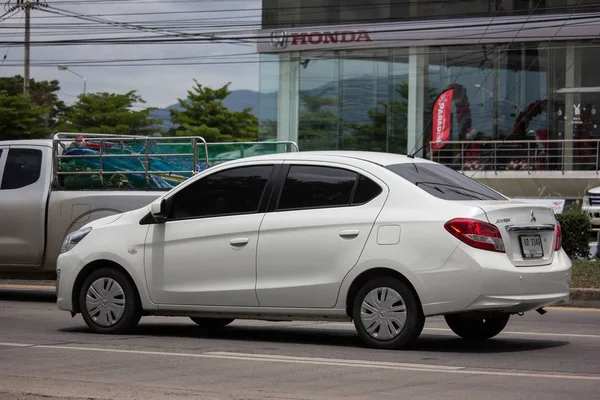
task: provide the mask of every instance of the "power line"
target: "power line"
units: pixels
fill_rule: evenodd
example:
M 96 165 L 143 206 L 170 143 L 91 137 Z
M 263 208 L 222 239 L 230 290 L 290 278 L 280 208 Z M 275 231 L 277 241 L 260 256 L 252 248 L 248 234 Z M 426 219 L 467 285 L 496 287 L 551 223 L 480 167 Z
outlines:
M 40 46 L 86 45 L 98 45 L 111 44 L 124 45 L 133 44 L 137 45 L 146 44 L 185 44 L 214 42 L 214 39 L 203 34 L 193 34 L 192 37 L 179 37 L 175 35 L 158 35 L 150 37 L 126 37 L 75 39 L 65 39 L 32 41 L 31 45 Z M 598 19 L 598 16 L 581 16 L 566 19 L 559 17 L 545 20 L 546 27 L 561 27 L 567 22 L 577 21 L 570 26 L 585 25 Z M 249 40 L 269 42 L 271 36 L 264 34 L 258 34 L 235 35 L 229 31 L 213 32 L 211 34 L 232 34 L 232 36 L 219 36 L 219 40 Z M 438 30 L 431 27 L 417 28 L 411 27 L 409 28 L 401 28 L 379 29 L 370 33 L 426 32 Z M 517 28 L 509 28 L 515 25 L 523 25 L 523 22 L 508 21 L 495 23 L 494 27 L 506 27 L 505 33 L 538 29 L 537 27 Z M 455 41 L 460 38 L 479 37 L 481 33 L 473 33 L 469 34 L 460 34 L 437 39 L 442 46 L 445 41 Z M 375 39 L 367 45 L 371 47 L 375 43 L 394 42 L 398 39 L 390 38 L 384 39 Z M 22 43 L 0 41 L 0 45 L 17 45 Z M 486 27 L 489 23 L 473 24 L 469 27 Z M 431 40 L 425 37 L 420 39 L 414 39 L 415 42 Z M 307 33 L 308 38 L 313 35 L 311 33 Z M 577 35 L 573 37 L 581 37 Z
M 6 52 L 5 53 L 0 64 L 0 68 L 3 66 L 7 58 L 9 52 L 11 48 L 11 46 L 7 46 Z M 12 38 L 13 42 L 16 36 L 18 32 L 19 31 L 15 31 Z M 22 21 L 24 16 L 24 13 L 19 20 L 19 26 Z

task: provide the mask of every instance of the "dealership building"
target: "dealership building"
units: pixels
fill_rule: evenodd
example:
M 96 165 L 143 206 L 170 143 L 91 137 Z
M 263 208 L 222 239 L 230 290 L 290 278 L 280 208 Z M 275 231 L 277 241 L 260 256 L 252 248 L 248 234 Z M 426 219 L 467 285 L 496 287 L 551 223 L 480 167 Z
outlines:
M 263 0 L 262 27 L 257 33 L 256 50 L 260 55 L 259 140 L 275 139 L 296 141 L 301 150 L 352 149 L 414 154 L 444 163 L 514 197 L 551 197 L 574 199 L 583 195 L 587 187 L 600 186 L 600 72 L 600 1 L 586 0 Z

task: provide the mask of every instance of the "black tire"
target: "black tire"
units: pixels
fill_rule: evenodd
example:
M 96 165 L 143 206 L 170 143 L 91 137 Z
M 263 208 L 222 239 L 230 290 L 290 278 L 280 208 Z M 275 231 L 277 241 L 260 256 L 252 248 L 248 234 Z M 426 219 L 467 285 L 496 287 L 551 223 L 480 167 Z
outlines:
M 409 286 L 399 279 L 392 277 L 377 277 L 367 282 L 360 288 L 353 301 L 353 321 L 358 334 L 362 341 L 369 347 L 380 349 L 401 349 L 411 347 L 422 332 L 425 320 L 420 302 Z M 368 294 L 373 290 L 379 288 L 389 288 L 394 290 L 402 297 L 406 311 L 406 319 L 402 329 L 398 335 L 392 338 L 384 340 L 376 338 L 368 332 L 361 318 L 361 314 L 362 304 Z
M 481 341 L 489 339 L 499 334 L 506 326 L 510 318 L 510 314 L 503 314 L 486 317 L 473 315 L 459 314 L 451 314 L 445 316 L 445 320 L 452 331 L 461 338 L 471 341 Z
M 190 317 L 191 320 L 202 328 L 208 330 L 214 330 L 222 328 L 234 321 L 234 319 L 220 318 L 208 318 L 194 317 Z
M 112 268 L 102 268 L 92 272 L 84 281 L 79 294 L 79 307 L 84 320 L 90 329 L 95 333 L 112 334 L 121 334 L 130 332 L 136 327 L 140 320 L 142 313 L 141 303 L 136 290 L 128 277 L 120 271 Z M 124 311 L 114 325 L 109 326 L 105 326 L 95 321 L 94 317 L 91 315 L 86 306 L 86 299 L 87 293 L 91 285 L 100 278 L 110 278 L 120 285 L 124 294 Z

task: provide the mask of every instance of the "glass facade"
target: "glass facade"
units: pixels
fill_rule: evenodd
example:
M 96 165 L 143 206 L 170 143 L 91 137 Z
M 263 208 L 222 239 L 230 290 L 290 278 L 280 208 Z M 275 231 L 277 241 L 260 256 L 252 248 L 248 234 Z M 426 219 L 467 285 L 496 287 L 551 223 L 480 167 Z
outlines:
M 264 29 L 345 24 L 354 24 L 401 21 L 415 19 L 422 20 L 426 19 L 465 18 L 472 17 L 541 14 L 583 12 L 600 11 L 600 4 L 595 0 L 433 0 L 273 0 L 262 0 L 262 24 Z
M 270 40 L 270 47 L 261 54 L 260 139 L 296 140 L 301 150 L 361 150 L 412 153 L 439 161 L 458 169 L 526 169 L 545 170 L 600 169 L 600 144 L 588 140 L 600 138 L 600 119 L 595 102 L 600 93 L 600 83 L 595 70 L 600 63 L 600 41 L 592 38 L 597 32 L 590 28 L 599 24 L 593 15 L 575 15 L 584 12 L 600 12 L 600 3 L 592 0 L 300 0 L 263 0 L 263 27 L 281 29 Z M 373 38 L 363 42 L 340 39 L 323 26 L 347 24 L 342 31 L 353 37 L 355 31 L 370 33 Z M 440 101 L 446 98 L 451 97 L 443 110 L 450 110 L 442 132 L 449 133 L 448 141 L 437 147 L 434 133 L 440 132 Z M 461 28 L 469 29 L 470 17 L 486 17 L 488 22 L 478 22 L 481 35 L 493 39 L 480 44 Z M 494 19 L 513 15 L 526 15 L 502 20 L 513 26 L 503 33 L 487 32 Z M 378 22 L 422 20 L 424 25 L 400 22 L 378 30 Z M 306 43 L 296 39 L 281 40 L 282 31 L 292 38 L 311 33 Z M 460 18 L 458 23 L 428 20 Z M 550 18 L 531 15 L 556 13 Z M 433 30 L 436 40 L 427 39 Z M 316 26 L 308 31 L 303 26 Z M 507 21 L 519 19 L 524 23 Z M 520 34 L 528 39 L 518 40 Z
M 455 165 L 463 167 L 471 156 L 485 154 L 493 144 L 478 146 L 477 142 L 502 141 L 508 150 L 513 140 L 600 139 L 600 120 L 595 102 L 600 95 L 600 81 L 595 70 L 600 63 L 600 45 L 587 41 L 565 42 L 534 42 L 470 46 L 310 51 L 262 55 L 260 116 L 261 124 L 260 140 L 277 138 L 282 130 L 296 133 L 283 139 L 295 139 L 302 150 L 351 149 L 405 153 L 423 149 L 421 155 L 436 157 L 429 151 L 433 124 L 432 111 L 434 102 L 445 89 L 454 88 L 450 125 L 450 141 L 471 141 L 467 149 L 461 144 L 444 146 L 445 162 L 459 155 L 463 158 Z M 543 169 L 560 169 L 565 150 L 562 144 L 545 143 L 540 149 L 545 156 Z M 580 165 L 590 153 L 583 145 L 571 150 Z M 297 75 L 282 74 L 283 70 L 293 71 L 296 64 Z M 282 103 L 283 92 L 292 99 Z

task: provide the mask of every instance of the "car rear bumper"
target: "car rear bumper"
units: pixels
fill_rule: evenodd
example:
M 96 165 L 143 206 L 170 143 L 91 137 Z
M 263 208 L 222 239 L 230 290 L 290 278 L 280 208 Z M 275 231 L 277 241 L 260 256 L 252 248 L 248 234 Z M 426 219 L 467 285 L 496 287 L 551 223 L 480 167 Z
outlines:
M 556 303 L 569 297 L 572 268 L 571 262 L 563 249 L 555 253 L 551 265 L 528 267 L 515 267 L 504 253 L 496 253 L 474 249 L 466 245 L 460 245 L 447 262 L 445 266 L 435 271 L 428 271 L 426 276 L 421 275 L 422 284 L 427 288 L 428 295 L 423 305 L 425 315 L 434 315 L 450 313 L 477 311 L 504 312 L 512 313 L 525 312 Z

